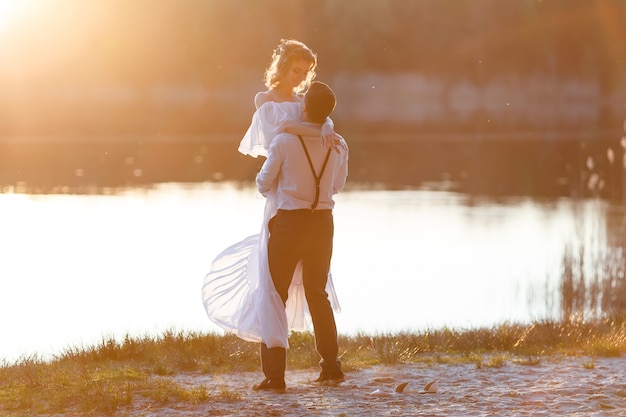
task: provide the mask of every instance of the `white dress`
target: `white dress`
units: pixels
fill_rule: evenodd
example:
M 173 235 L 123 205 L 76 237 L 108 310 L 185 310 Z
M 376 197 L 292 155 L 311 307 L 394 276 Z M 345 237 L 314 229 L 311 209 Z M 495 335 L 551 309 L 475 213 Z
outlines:
M 272 191 L 267 197 L 261 231 L 227 248 L 212 262 L 210 272 L 206 275 L 202 291 L 202 298 L 205 309 L 210 319 L 226 331 L 233 333 L 245 340 L 264 343 L 269 347 L 288 347 L 288 334 L 290 330 L 299 331 L 310 330 L 312 323 L 305 297 L 300 263 L 297 267 L 289 290 L 286 307 L 275 289 L 270 275 L 267 257 L 268 227 L 269 220 L 276 212 L 276 193 Z M 254 113 L 251 124 L 243 138 L 238 149 L 241 153 L 255 157 L 266 156 L 271 141 L 279 131 L 283 121 L 289 119 L 300 119 L 300 102 L 269 102 L 264 104 Z M 330 272 L 326 288 L 332 308 L 337 312 L 340 308 Z

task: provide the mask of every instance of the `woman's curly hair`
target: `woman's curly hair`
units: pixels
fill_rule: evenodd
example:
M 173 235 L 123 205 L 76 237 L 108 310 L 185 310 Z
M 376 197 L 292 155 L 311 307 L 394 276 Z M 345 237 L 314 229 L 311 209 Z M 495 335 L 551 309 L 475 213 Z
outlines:
M 265 84 L 267 88 L 273 88 L 278 85 L 280 79 L 294 61 L 301 60 L 305 60 L 311 62 L 311 67 L 304 82 L 296 88 L 296 93 L 305 92 L 316 75 L 315 71 L 317 64 L 317 56 L 302 42 L 292 39 L 281 39 L 280 43 L 273 52 L 271 64 L 265 71 Z

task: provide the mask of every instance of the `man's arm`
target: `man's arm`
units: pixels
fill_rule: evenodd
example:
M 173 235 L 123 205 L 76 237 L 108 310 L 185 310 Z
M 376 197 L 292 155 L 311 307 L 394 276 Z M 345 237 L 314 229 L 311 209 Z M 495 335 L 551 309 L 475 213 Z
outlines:
M 342 137 L 343 146 L 346 148 L 340 152 L 341 163 L 336 173 L 333 186 L 333 194 L 336 194 L 343 189 L 346 183 L 347 178 L 348 174 L 348 156 L 347 145 Z
M 278 179 L 284 156 L 281 148 L 275 139 L 270 147 L 267 158 L 256 177 L 257 190 L 264 196 L 267 197 L 268 193 L 274 188 Z

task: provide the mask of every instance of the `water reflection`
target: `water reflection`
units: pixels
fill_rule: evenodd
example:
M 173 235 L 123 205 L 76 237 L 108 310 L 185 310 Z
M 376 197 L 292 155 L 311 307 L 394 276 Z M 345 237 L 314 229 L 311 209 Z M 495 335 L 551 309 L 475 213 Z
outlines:
M 211 260 L 228 245 L 259 230 L 264 202 L 251 187 L 222 183 L 164 184 L 147 189 L 129 189 L 106 195 L 46 195 L 0 194 L 2 210 L 0 244 L 0 305 L 2 344 L 0 356 L 11 359 L 35 353 L 44 356 L 62 351 L 67 346 L 96 343 L 105 336 L 153 334 L 171 328 L 187 330 L 219 331 L 206 317 L 200 299 L 200 289 Z M 536 200 L 530 199 L 479 200 L 452 192 L 351 190 L 339 195 L 336 212 L 336 240 L 332 270 L 343 311 L 336 319 L 341 333 L 398 331 L 447 326 L 471 327 L 551 317 L 559 312 L 551 295 L 557 292 L 564 247 L 577 234 L 578 218 L 605 216 L 606 204 L 596 200 L 578 204 L 565 199 Z
M 622 132 L 590 137 L 513 135 L 495 135 L 486 137 L 478 135 L 417 135 L 413 133 L 392 133 L 377 135 L 347 131 L 345 136 L 350 138 L 350 183 L 379 184 L 388 189 L 421 188 L 430 182 L 445 183 L 448 189 L 473 195 L 552 197 L 585 197 L 597 195 L 612 200 L 626 198 L 624 172 L 620 163 L 623 150 L 619 142 Z M 241 137 L 239 133 L 210 136 L 164 138 L 138 135 L 88 138 L 42 138 L 35 140 L 0 141 L 0 190 L 15 190 L 34 193 L 53 193 L 58 192 L 89 193 L 121 187 L 142 186 L 165 182 L 250 181 L 259 169 L 263 160 L 246 157 L 234 151 Z M 614 158 L 606 158 L 610 149 Z

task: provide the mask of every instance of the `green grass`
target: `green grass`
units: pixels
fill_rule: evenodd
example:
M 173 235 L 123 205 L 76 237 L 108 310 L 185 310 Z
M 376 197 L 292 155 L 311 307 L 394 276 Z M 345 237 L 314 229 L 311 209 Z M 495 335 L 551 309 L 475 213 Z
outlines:
M 240 401 L 240 394 L 226 390 L 211 392 L 204 386 L 183 386 L 166 377 L 182 373 L 226 373 L 246 371 L 259 371 L 259 345 L 243 341 L 231 335 L 201 334 L 170 331 L 159 337 L 127 338 L 121 342 L 106 338 L 96 346 L 69 349 L 54 359 L 46 361 L 31 357 L 12 363 L 4 363 L 0 368 L 0 414 L 20 416 L 41 414 L 74 413 L 93 415 L 110 414 L 140 401 L 155 405 L 182 404 L 194 405 L 215 401 Z M 444 329 L 412 333 L 396 333 L 369 335 L 341 336 L 339 341 L 341 358 L 347 372 L 378 365 L 421 363 L 430 366 L 445 363 L 472 363 L 481 368 L 500 368 L 509 362 L 525 365 L 537 365 L 544 358 L 559 356 L 586 356 L 584 367 L 592 370 L 597 357 L 617 357 L 626 351 L 626 322 L 609 320 L 590 322 L 538 322 L 531 325 L 504 324 L 490 328 L 464 330 Z M 290 337 L 290 349 L 288 355 L 288 369 L 305 369 L 315 367 L 319 358 L 314 349 L 314 339 L 310 333 L 293 333 Z

